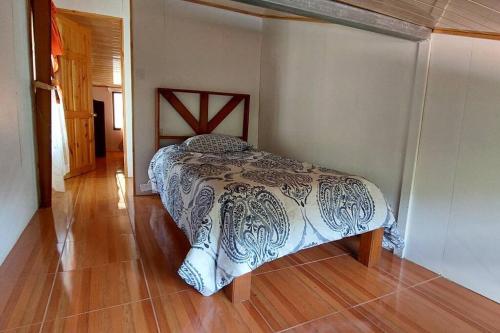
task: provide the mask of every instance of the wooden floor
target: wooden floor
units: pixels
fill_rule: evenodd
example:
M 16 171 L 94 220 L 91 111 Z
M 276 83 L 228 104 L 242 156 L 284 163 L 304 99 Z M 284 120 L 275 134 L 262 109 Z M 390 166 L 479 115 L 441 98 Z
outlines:
M 106 161 L 100 160 L 96 171 L 68 181 L 66 194 L 55 194 L 53 209 L 39 210 L 0 269 L 0 332 L 188 332 L 269 332 L 273 331 L 316 332 L 500 332 L 500 306 L 421 267 L 385 252 L 380 266 L 368 270 L 349 254 L 357 240 L 315 247 L 283 258 L 259 268 L 253 277 L 251 300 L 237 305 L 230 304 L 222 292 L 210 297 L 204 297 L 191 289 L 177 276 L 176 271 L 188 249 L 186 238 L 170 220 L 157 197 L 132 197 L 131 182 L 115 171 L 120 168 L 120 156 L 113 156 Z

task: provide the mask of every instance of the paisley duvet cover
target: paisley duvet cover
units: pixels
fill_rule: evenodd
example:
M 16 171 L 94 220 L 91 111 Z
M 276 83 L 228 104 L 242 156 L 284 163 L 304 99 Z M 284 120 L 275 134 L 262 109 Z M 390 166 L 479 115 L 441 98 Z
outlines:
M 393 215 L 381 192 L 375 185 L 364 179 L 262 151 L 252 150 L 220 154 L 208 154 L 183 151 L 177 144 L 159 150 L 150 162 L 149 173 L 153 191 L 159 193 L 165 207 L 177 225 L 188 237 L 191 247 L 178 272 L 185 281 L 206 296 L 213 294 L 228 284 L 236 277 L 244 274 L 269 261 L 306 248 L 384 227 L 384 246 L 390 248 L 402 246 Z

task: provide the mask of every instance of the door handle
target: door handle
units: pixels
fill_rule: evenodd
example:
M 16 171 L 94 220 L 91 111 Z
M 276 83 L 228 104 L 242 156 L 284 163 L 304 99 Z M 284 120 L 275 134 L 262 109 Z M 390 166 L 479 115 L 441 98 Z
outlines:
M 92 115 L 93 117 L 97 117 L 99 115 L 97 113 L 93 113 Z

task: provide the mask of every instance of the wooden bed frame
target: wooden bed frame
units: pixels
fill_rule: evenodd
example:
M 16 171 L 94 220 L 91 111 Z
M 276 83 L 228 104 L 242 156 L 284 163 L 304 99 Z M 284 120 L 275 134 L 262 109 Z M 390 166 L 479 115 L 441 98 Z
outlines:
M 249 115 L 250 107 L 250 95 L 246 94 L 193 90 L 184 89 L 162 88 L 156 88 L 156 106 L 155 123 L 156 149 L 158 150 L 161 145 L 161 140 L 184 140 L 194 135 L 193 134 L 182 136 L 165 134 L 160 132 L 160 112 L 161 98 L 163 97 L 173 108 L 192 129 L 196 135 L 212 133 L 224 120 L 240 103 L 244 102 L 244 109 L 242 129 L 242 135 L 239 137 L 246 141 L 248 140 Z M 199 95 L 200 100 L 198 121 L 193 115 L 175 94 L 176 92 L 183 93 L 187 93 Z M 212 119 L 208 120 L 209 100 L 211 95 L 218 96 L 227 96 L 231 97 L 227 103 L 222 107 Z
M 381 254 L 382 247 L 383 227 L 360 235 L 360 243 L 357 257 L 360 262 L 368 267 L 372 267 L 378 264 Z M 232 303 L 239 303 L 249 299 L 251 295 L 251 272 L 235 278 L 230 285 L 226 286 L 224 290 L 227 296 Z
M 160 112 L 161 98 L 163 97 L 192 129 L 196 135 L 212 133 L 237 106 L 242 102 L 244 103 L 244 112 L 241 138 L 246 141 L 248 136 L 250 101 L 250 95 L 245 94 L 194 90 L 165 88 L 157 88 L 156 95 L 156 124 L 155 128 L 156 140 L 156 149 L 160 148 L 161 140 L 169 139 L 172 140 L 184 140 L 194 135 L 177 136 L 169 135 L 160 132 Z M 357 256 L 359 261 L 368 267 L 376 266 L 380 259 L 382 247 L 383 227 L 360 235 L 360 243 Z M 224 288 L 225 293 L 233 303 L 238 303 L 250 299 L 251 281 L 251 272 L 234 279 L 232 283 Z M 199 116 L 198 121 L 175 94 L 175 92 L 196 94 L 200 95 Z M 210 95 L 229 96 L 231 97 L 227 103 L 222 107 L 212 119 L 208 120 L 208 108 Z

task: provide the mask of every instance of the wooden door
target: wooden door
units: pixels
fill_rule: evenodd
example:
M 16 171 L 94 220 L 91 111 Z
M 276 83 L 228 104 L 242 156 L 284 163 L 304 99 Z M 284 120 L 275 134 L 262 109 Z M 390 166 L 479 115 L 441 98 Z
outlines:
M 91 77 L 91 43 L 91 34 L 90 30 L 77 23 L 59 15 L 57 20 L 63 42 L 64 51 L 60 61 L 60 69 L 58 76 L 63 95 L 70 156 L 70 171 L 65 178 L 76 176 L 94 169 L 95 165 L 94 128 Z

